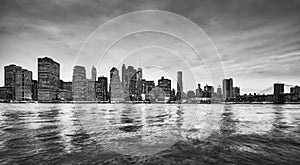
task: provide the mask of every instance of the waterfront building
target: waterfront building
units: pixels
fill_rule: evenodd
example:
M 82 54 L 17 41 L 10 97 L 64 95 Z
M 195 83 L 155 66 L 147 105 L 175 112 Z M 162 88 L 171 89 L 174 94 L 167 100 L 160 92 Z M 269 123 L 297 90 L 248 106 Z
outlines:
M 13 100 L 13 87 L 7 87 L 3 86 L 5 87 L 0 87 L 0 100 L 3 101 L 8 101 Z
M 71 101 L 73 100 L 72 93 L 72 82 L 65 82 L 62 80 L 60 80 L 60 84 L 58 96 L 58 99 L 64 101 Z
M 32 89 L 31 87 L 32 91 L 32 100 L 33 100 L 37 101 L 38 99 L 38 81 L 36 80 L 32 80 Z
M 101 76 L 103 77 L 98 77 L 98 81 L 95 82 L 95 87 L 96 97 L 98 101 L 107 101 L 108 99 L 108 94 L 107 90 L 108 82 L 107 77 Z
M 161 79 L 158 80 L 158 87 L 162 89 L 165 95 L 165 97 L 168 97 L 169 99 L 171 92 L 171 80 L 169 79 L 165 79 L 163 75 L 161 78 Z
M 203 97 L 203 92 L 201 88 L 201 84 L 198 84 L 198 88 L 196 90 L 196 97 L 201 98 L 199 97 Z
M 58 98 L 59 87 L 60 81 L 60 64 L 56 62 L 53 59 L 46 57 L 42 58 L 38 58 L 38 100 L 41 101 L 50 101 L 57 100 Z
M 130 100 L 135 100 L 138 96 L 138 88 L 137 81 L 139 76 L 140 81 L 142 77 L 142 72 L 141 68 L 139 74 L 138 72 L 133 66 L 129 66 L 126 68 L 125 64 L 123 64 L 122 69 L 122 85 L 124 92 L 124 98 L 129 101 Z
M 22 67 L 11 64 L 13 65 L 6 66 L 4 67 L 5 73 L 5 86 L 7 87 L 11 87 L 12 91 L 12 95 L 11 100 L 15 100 L 19 101 L 24 100 L 32 100 L 32 72 L 25 69 L 22 69 Z
M 233 96 L 233 79 L 231 78 L 227 79 L 224 79 L 223 82 L 223 96 L 225 100 L 231 99 Z
M 114 103 L 119 102 L 124 102 L 124 95 L 121 81 L 120 80 L 119 72 L 117 68 L 113 67 L 110 71 L 110 82 L 109 89 L 110 97 L 110 101 Z
M 240 88 L 238 87 L 233 87 L 233 98 L 236 98 L 240 96 Z
M 195 92 L 190 90 L 190 91 L 187 92 L 187 96 L 189 99 L 193 98 L 197 97 L 196 96 Z
M 153 81 L 147 81 L 144 79 L 142 79 L 142 94 L 146 95 L 145 96 L 145 100 L 149 100 L 151 93 L 150 93 L 155 87 L 155 82 Z M 152 97 L 154 97 L 153 95 Z
M 276 104 L 283 104 L 285 102 L 284 93 L 284 84 L 280 83 L 275 83 L 274 86 L 273 103 Z
M 81 66 L 75 66 L 73 70 L 72 85 L 72 96 L 74 101 L 86 101 L 87 99 L 87 95 L 88 91 L 87 86 L 86 72 L 85 67 Z
M 204 86 L 203 98 L 204 97 L 206 97 L 210 98 L 214 96 L 214 87 L 212 86 L 210 86 L 206 84 L 206 86 Z
M 222 90 L 220 86 L 220 84 L 217 89 L 217 98 L 222 98 Z
M 177 74 L 177 100 L 181 100 L 182 99 L 183 85 L 182 75 L 182 71 L 178 71 Z
M 91 77 L 92 81 L 97 81 L 97 71 L 95 67 L 93 65 L 91 72 L 92 76 Z

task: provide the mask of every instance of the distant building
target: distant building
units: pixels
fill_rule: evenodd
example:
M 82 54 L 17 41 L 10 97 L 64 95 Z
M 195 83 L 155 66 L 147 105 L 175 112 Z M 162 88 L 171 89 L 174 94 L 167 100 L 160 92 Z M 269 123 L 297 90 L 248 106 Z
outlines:
M 291 87 L 290 89 L 290 93 L 296 96 L 296 98 L 300 98 L 300 87 L 298 86 L 294 86 L 296 87 Z
M 196 90 L 196 97 L 201 98 L 199 97 L 203 97 L 203 92 L 201 88 L 201 84 L 198 84 L 198 88 Z
M 95 85 L 96 97 L 98 101 L 107 101 L 108 99 L 108 93 L 107 89 L 108 85 L 108 81 L 107 77 L 103 77 L 102 75 L 102 77 L 98 77 L 98 81 L 95 82 Z
M 96 101 L 95 85 L 95 81 L 91 80 L 88 80 L 87 83 L 87 101 Z
M 183 85 L 182 75 L 182 71 L 178 71 L 177 74 L 177 100 L 181 100 L 182 99 Z
M 44 58 L 38 58 L 38 100 L 41 101 L 50 101 L 57 100 L 58 98 L 59 87 L 60 81 L 60 64 L 51 59 L 51 58 L 46 57 Z
M 93 75 L 91 77 L 92 81 L 97 81 L 97 71 L 95 67 L 93 65 L 91 73 Z
M 117 102 L 122 102 L 126 101 L 124 99 L 124 95 L 122 85 L 120 79 L 119 72 L 117 68 L 113 67 L 110 71 L 110 82 L 109 89 L 110 97 L 110 101 L 114 103 Z
M 22 68 L 22 67 L 14 65 L 15 64 L 12 64 L 4 67 L 5 77 L 4 76 L 5 82 L 5 87 L 11 87 L 12 91 L 12 99 L 10 100 L 14 100 L 16 99 L 15 94 L 16 78 L 17 71 L 21 70 Z
M 284 84 L 279 83 L 275 83 L 274 86 L 274 91 L 273 98 L 274 96 L 273 103 L 276 104 L 283 104 L 285 102 L 284 97 Z
M 236 98 L 240 96 L 240 88 L 238 87 L 233 87 L 233 98 Z
M 140 91 L 142 90 L 137 88 L 139 87 L 141 88 L 142 73 L 142 69 L 140 67 L 137 71 L 133 66 L 129 66 L 126 68 L 125 64 L 123 64 L 122 69 L 122 85 L 124 93 L 124 98 L 127 100 L 136 100 L 139 94 L 139 90 Z
M 1 102 L 2 100 L 6 101 L 10 101 L 13 100 L 13 87 L 0 87 L 0 98 Z
M 191 98 L 195 98 L 196 95 L 194 91 L 188 91 L 187 93 L 187 97 L 190 99 Z
M 87 101 L 87 95 L 88 91 L 87 86 L 86 72 L 85 67 L 81 66 L 75 66 L 73 70 L 72 87 L 72 96 L 74 101 Z
M 223 96 L 225 100 L 231 99 L 233 96 L 233 79 L 231 78 L 229 79 L 224 79 L 223 82 Z
M 149 100 L 151 96 L 150 97 L 150 93 L 155 87 L 155 82 L 153 81 L 146 81 L 144 78 L 142 81 L 142 94 L 146 95 L 145 96 L 145 100 Z
M 38 99 L 38 81 L 36 80 L 32 80 L 32 89 L 31 87 L 32 91 L 32 100 L 33 100 L 37 101 Z
M 4 66 L 5 74 L 5 86 L 7 87 L 11 87 L 12 91 L 12 100 L 18 100 L 16 101 L 27 100 L 32 100 L 32 72 L 25 69 L 22 69 L 22 67 L 14 65 Z
M 162 75 L 161 79 L 158 80 L 158 87 L 162 89 L 163 89 L 163 90 L 167 97 L 170 97 L 171 91 L 171 80 L 169 79 L 165 79 Z
M 222 98 L 222 90 L 220 86 L 220 84 L 217 89 L 217 98 Z
M 58 97 L 59 100 L 67 101 L 71 101 L 73 100 L 72 93 L 72 82 L 65 82 L 62 80 L 60 80 L 60 85 Z
M 204 85 L 203 97 L 207 97 L 210 98 L 214 96 L 214 87 L 212 86 L 206 85 L 205 87 Z

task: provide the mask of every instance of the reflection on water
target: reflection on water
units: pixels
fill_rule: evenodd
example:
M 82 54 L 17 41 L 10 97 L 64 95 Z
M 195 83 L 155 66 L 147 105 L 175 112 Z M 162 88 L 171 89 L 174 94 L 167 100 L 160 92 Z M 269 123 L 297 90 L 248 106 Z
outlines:
M 126 104 L 93 104 L 89 105 L 59 104 L 0 104 L 0 164 L 31 164 L 52 163 L 112 164 L 127 163 L 146 164 L 150 163 L 161 164 L 165 163 L 190 164 L 232 164 L 241 163 L 252 164 L 256 163 L 271 164 L 299 164 L 300 160 L 300 105 L 225 105 L 225 107 L 218 105 L 200 105 L 138 104 L 134 105 Z M 140 154 L 145 156 L 134 156 Z

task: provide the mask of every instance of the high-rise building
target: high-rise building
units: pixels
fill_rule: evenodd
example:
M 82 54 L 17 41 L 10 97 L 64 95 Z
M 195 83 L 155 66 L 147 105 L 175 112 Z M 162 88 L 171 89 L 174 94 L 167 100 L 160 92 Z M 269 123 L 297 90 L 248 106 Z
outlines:
M 37 101 L 38 99 L 38 81 L 36 80 L 32 80 L 32 100 L 33 100 Z
M 88 80 L 87 83 L 87 101 L 96 101 L 96 95 L 95 91 L 96 93 L 95 88 L 95 81 L 91 80 Z
M 155 88 L 155 82 L 153 81 L 147 81 L 144 79 L 142 79 L 142 94 L 145 94 L 145 100 L 149 100 L 150 96 L 150 92 Z
M 223 82 L 223 96 L 225 100 L 231 99 L 233 96 L 233 79 L 231 78 L 227 79 L 224 79 Z
M 169 79 L 165 79 L 162 75 L 161 79 L 158 80 L 158 87 L 162 89 L 165 95 L 165 97 L 170 97 L 171 91 L 171 80 Z
M 15 91 L 16 75 L 17 71 L 21 70 L 22 68 L 22 67 L 14 65 L 15 64 L 12 64 L 4 67 L 5 75 L 4 80 L 5 78 L 5 87 L 11 87 L 12 91 L 12 100 L 15 100 L 16 96 L 15 98 Z
M 126 101 L 124 99 L 124 95 L 122 85 L 120 79 L 119 72 L 117 68 L 113 67 L 110 71 L 110 82 L 109 89 L 110 97 L 110 101 L 114 103 L 117 102 L 122 102 Z
M 275 83 L 274 86 L 273 102 L 275 104 L 283 104 L 285 102 L 284 93 L 284 84 L 279 83 Z
M 222 98 L 222 90 L 220 86 L 220 84 L 217 89 L 217 98 Z
M 233 98 L 236 98 L 240 96 L 240 88 L 238 87 L 233 87 Z
M 212 86 L 207 85 L 203 87 L 205 88 L 204 89 L 203 96 L 205 97 L 209 97 L 210 98 L 214 96 L 214 87 Z
M 42 58 L 38 58 L 38 100 L 41 101 L 49 101 L 56 100 L 58 99 L 58 95 L 60 80 L 60 64 L 56 62 L 50 58 L 46 57 Z
M 198 84 L 198 88 L 196 90 L 196 97 L 203 97 L 203 92 L 201 88 L 201 84 Z
M 97 81 L 97 71 L 95 67 L 93 65 L 91 73 L 93 75 L 91 77 L 92 81 Z
M 142 68 L 138 68 L 137 71 L 133 66 L 129 66 L 126 68 L 125 64 L 123 64 L 122 69 L 122 84 L 124 92 L 125 99 L 128 100 L 136 100 L 140 97 L 142 90 L 142 83 L 141 85 L 142 77 Z
M 16 72 L 15 92 L 15 99 L 19 101 L 22 100 L 32 100 L 32 72 L 25 69 L 21 69 Z
M 182 75 L 182 71 L 178 71 L 177 74 L 177 100 L 183 99 L 182 98 L 183 86 Z
M 60 89 L 59 90 L 58 99 L 64 101 L 71 101 L 73 100 L 72 95 L 72 82 L 65 82 L 62 80 L 60 80 L 60 87 L 59 87 Z
M 141 99 L 141 95 L 143 90 L 142 81 L 142 77 L 143 79 L 142 75 L 143 77 L 142 68 L 138 68 L 136 75 L 137 79 L 137 85 L 136 83 L 137 93 L 137 97 L 140 101 Z
M 75 66 L 73 70 L 72 87 L 72 92 L 73 100 L 76 101 L 86 101 L 87 99 L 87 95 L 88 91 L 87 86 L 88 88 L 87 84 L 86 73 L 85 67 L 81 66 Z
M 4 67 L 5 71 L 5 86 L 7 87 L 11 87 L 12 91 L 12 100 L 19 100 L 17 101 L 26 100 L 32 100 L 32 72 L 25 69 L 22 69 L 22 67 L 18 66 L 11 64 L 13 65 L 6 66 Z
M 96 97 L 98 101 L 107 101 L 108 99 L 108 94 L 107 90 L 108 82 L 107 77 L 101 76 L 103 77 L 98 77 L 98 81 L 96 81 L 95 87 L 96 93 Z

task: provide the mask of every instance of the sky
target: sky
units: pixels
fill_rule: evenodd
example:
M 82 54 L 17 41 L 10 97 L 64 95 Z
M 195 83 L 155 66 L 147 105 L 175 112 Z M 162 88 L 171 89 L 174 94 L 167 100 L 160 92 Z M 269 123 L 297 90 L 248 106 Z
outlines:
M 14 63 L 32 71 L 34 79 L 37 79 L 37 58 L 47 56 L 60 63 L 60 76 L 63 81 L 72 81 L 72 70 L 75 65 L 81 65 L 86 66 L 88 77 L 92 66 L 96 66 L 98 75 L 109 76 L 109 70 L 114 66 L 120 70 L 123 63 L 143 68 L 143 77 L 156 82 L 162 76 L 172 79 L 172 87 L 176 89 L 176 71 L 183 71 L 184 91 L 196 89 L 197 82 L 202 85 L 211 84 L 216 87 L 221 84 L 221 79 L 232 77 L 234 81 L 234 86 L 239 86 L 242 93 L 257 93 L 271 87 L 273 83 L 278 82 L 294 85 L 300 84 L 300 0 L 189 0 L 185 1 L 171 0 L 44 0 L 0 0 L 0 85 L 4 85 L 4 66 Z

